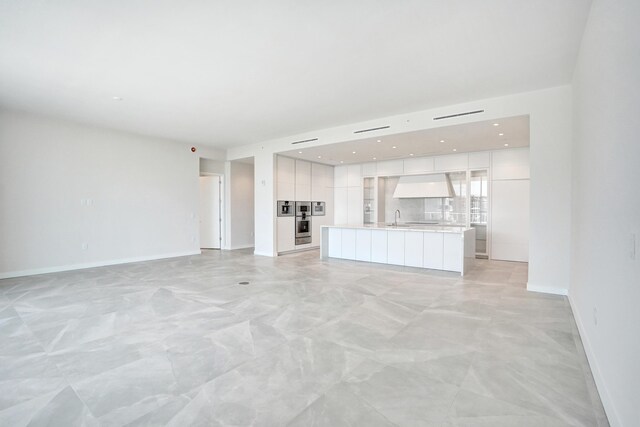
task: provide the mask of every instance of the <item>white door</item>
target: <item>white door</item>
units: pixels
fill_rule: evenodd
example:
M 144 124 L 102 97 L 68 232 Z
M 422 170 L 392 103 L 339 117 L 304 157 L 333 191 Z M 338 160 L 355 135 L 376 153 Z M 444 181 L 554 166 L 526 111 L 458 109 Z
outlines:
M 221 218 L 220 211 L 221 203 L 220 199 L 221 191 L 220 192 L 221 182 L 219 176 L 205 176 L 200 178 L 200 247 L 210 249 L 220 249 L 221 245 Z

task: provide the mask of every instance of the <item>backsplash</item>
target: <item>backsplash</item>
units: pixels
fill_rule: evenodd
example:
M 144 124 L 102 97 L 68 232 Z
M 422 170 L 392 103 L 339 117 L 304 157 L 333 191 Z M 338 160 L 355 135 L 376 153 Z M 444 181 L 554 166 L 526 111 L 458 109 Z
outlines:
M 466 173 L 451 173 L 450 177 L 456 193 L 456 197 L 452 198 L 392 198 L 399 179 L 398 177 L 389 177 L 385 178 L 386 182 L 384 188 L 384 218 L 379 218 L 379 222 L 385 222 L 389 223 L 394 221 L 395 211 L 399 209 L 401 213 L 401 217 L 398 222 L 436 222 L 440 224 L 466 225 L 466 206 L 467 200 L 466 193 Z

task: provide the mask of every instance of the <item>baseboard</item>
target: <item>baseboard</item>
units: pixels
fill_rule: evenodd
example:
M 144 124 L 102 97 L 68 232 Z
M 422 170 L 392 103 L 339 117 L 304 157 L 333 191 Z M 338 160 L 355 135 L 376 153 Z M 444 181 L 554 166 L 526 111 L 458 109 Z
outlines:
M 273 257 L 275 256 L 273 252 L 263 252 L 254 250 L 254 255 L 265 256 L 269 257 Z
M 616 412 L 611 398 L 602 376 L 600 369 L 591 345 L 585 330 L 583 322 L 570 294 L 568 297 L 569 302 L 583 345 L 594 380 L 609 422 L 612 427 L 620 426 L 622 425 Z
M 12 278 L 35 275 L 59 272 L 99 267 L 122 264 L 172 258 L 186 256 L 197 255 L 201 254 L 201 250 L 195 251 L 188 251 L 146 256 L 119 259 L 104 261 L 58 266 L 24 270 L 5 272 L 0 272 L 0 279 Z
M 527 286 L 527 291 L 534 292 L 552 294 L 557 295 L 561 295 L 565 296 L 568 295 L 568 290 L 564 288 L 560 288 L 541 286 L 532 285 L 528 283 Z
M 228 250 L 232 250 L 245 249 L 254 248 L 254 245 L 252 244 L 247 244 L 245 245 L 235 245 L 228 248 Z

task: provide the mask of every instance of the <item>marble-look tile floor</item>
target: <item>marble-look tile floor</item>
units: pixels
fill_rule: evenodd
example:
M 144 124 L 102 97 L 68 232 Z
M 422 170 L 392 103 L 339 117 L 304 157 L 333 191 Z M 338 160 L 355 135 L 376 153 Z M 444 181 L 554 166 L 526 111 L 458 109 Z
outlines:
M 0 280 L 0 426 L 161 426 L 593 426 L 608 426 L 566 297 L 526 292 L 527 264 L 483 261 L 464 279 L 455 274 L 336 260 L 319 261 L 317 250 L 274 258 L 252 256 L 250 251 L 206 251 L 204 255 L 12 279 Z

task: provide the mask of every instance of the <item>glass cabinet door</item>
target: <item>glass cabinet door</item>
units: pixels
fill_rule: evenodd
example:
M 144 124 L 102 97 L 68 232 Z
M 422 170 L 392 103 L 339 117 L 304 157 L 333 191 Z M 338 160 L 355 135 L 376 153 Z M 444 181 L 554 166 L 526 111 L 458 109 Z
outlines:
M 363 220 L 364 224 L 372 224 L 376 221 L 375 196 L 375 188 L 374 184 L 375 180 L 374 178 L 363 178 Z
M 476 229 L 476 254 L 481 257 L 488 257 L 487 235 L 488 215 L 488 175 L 487 170 L 476 170 L 471 172 L 470 177 L 470 226 Z

